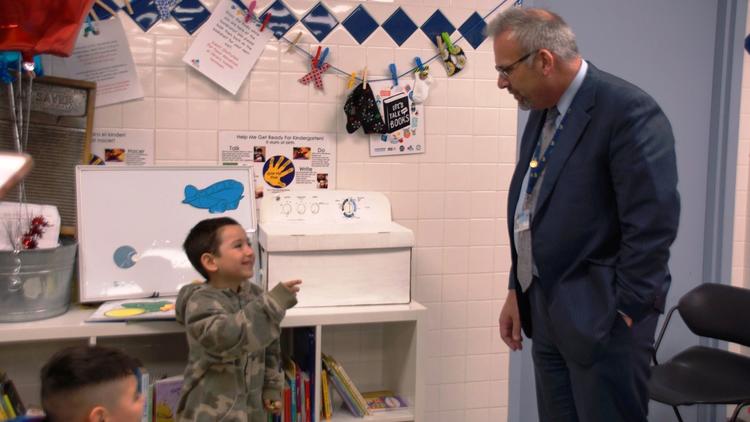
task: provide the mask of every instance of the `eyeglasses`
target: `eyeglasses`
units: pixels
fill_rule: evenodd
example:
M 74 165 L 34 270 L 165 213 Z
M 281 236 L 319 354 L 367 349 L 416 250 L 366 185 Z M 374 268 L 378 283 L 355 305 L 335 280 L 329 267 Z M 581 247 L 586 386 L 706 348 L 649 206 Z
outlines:
M 526 54 L 515 61 L 509 65 L 503 66 L 496 65 L 495 68 L 499 74 L 503 79 L 508 79 L 510 75 L 517 66 L 522 62 L 527 59 L 532 55 L 538 52 L 540 50 L 535 50 Z

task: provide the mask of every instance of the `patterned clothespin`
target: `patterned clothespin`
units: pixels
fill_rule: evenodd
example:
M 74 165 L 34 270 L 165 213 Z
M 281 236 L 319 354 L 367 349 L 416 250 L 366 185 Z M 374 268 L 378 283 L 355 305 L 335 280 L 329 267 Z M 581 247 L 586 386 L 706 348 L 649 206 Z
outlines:
M 94 16 L 97 20 L 98 22 L 98 18 L 96 14 L 93 9 L 90 12 L 90 14 L 86 16 L 85 24 L 84 29 L 84 37 L 87 37 L 90 33 L 94 35 L 98 35 L 99 34 L 99 30 L 98 29 L 94 23 L 91 18 L 91 16 Z
M 298 81 L 304 85 L 308 85 L 312 81 L 317 89 L 323 89 L 322 74 L 330 68 L 330 64 L 328 63 L 323 64 L 321 67 L 317 67 L 316 63 L 312 61 L 311 71 L 301 78 Z
M 169 18 L 172 7 L 176 4 L 177 0 L 155 0 L 155 2 L 159 15 L 162 20 L 168 20 Z

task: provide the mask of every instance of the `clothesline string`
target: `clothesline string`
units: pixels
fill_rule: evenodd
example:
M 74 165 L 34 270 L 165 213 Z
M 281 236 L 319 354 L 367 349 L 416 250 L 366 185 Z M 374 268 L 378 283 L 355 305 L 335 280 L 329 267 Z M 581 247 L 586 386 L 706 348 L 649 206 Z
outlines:
M 280 39 L 282 39 L 290 45 L 297 51 L 308 57 L 311 61 L 313 59 L 313 55 L 288 39 L 284 36 Z M 483 21 L 504 5 L 509 0 L 503 0 L 482 18 Z M 350 73 L 343 70 L 335 66 L 332 65 L 328 68 L 344 76 L 349 77 Z M 418 66 L 414 66 L 407 71 L 397 76 L 401 78 L 408 75 L 418 70 Z M 369 82 L 378 82 L 391 80 L 393 78 L 371 79 L 367 78 Z M 426 65 L 438 58 L 441 55 L 438 53 L 422 64 Z M 480 23 L 476 23 L 466 32 L 470 32 L 476 28 Z M 459 42 L 465 38 L 462 34 L 460 37 L 453 42 L 454 44 Z M 514 4 L 519 5 L 523 2 L 520 0 L 516 0 Z M 364 80 L 360 77 L 356 77 L 355 80 L 360 81 Z

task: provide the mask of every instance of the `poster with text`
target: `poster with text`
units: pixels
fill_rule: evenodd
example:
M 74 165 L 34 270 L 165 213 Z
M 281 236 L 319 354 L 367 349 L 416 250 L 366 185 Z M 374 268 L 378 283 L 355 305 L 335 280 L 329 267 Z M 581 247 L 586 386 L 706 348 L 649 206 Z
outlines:
M 233 131 L 220 131 L 219 136 L 219 160 L 221 165 L 231 165 L 254 166 L 256 181 L 256 198 L 262 198 L 263 192 L 301 189 L 305 190 L 324 189 L 334 189 L 336 178 L 336 133 L 297 133 L 275 132 Z
M 95 129 L 92 134 L 91 147 L 91 159 L 90 164 L 113 166 L 141 166 L 154 164 L 154 135 L 153 130 L 131 129 Z
M 119 19 L 110 19 L 98 22 L 98 34 L 87 32 L 82 28 L 70 57 L 48 56 L 47 64 L 51 65 L 50 75 L 74 79 L 97 82 L 95 103 L 97 107 L 143 98 L 142 88 L 135 67 L 125 32 Z
M 412 82 L 402 77 L 398 86 L 393 86 L 392 81 L 370 82 L 378 108 L 385 123 L 387 134 L 370 135 L 370 156 L 380 156 L 425 153 L 424 134 L 424 108 L 422 104 L 416 104 L 413 100 L 413 89 Z
M 235 95 L 260 56 L 272 35 L 272 30 L 259 31 L 260 25 L 255 19 L 245 23 L 246 12 L 231 0 L 222 0 L 216 7 L 209 19 L 202 27 L 183 58 L 183 61 L 231 93 Z

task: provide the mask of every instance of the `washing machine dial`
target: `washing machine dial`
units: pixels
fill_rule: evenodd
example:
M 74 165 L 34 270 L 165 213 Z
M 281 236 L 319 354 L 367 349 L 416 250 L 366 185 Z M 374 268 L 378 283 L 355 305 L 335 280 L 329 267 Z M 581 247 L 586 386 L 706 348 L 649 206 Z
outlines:
M 341 209 L 343 216 L 347 218 L 352 218 L 356 214 L 357 208 L 357 203 L 355 199 L 351 197 L 349 197 L 342 202 Z

